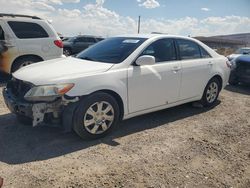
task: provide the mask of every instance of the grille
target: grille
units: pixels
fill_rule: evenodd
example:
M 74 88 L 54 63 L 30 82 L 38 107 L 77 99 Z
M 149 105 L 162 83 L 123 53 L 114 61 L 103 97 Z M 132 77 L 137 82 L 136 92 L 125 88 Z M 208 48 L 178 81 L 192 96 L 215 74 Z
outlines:
M 15 97 L 20 99 L 24 99 L 25 94 L 32 88 L 32 84 L 16 79 L 12 79 L 12 80 L 8 82 L 7 87 Z

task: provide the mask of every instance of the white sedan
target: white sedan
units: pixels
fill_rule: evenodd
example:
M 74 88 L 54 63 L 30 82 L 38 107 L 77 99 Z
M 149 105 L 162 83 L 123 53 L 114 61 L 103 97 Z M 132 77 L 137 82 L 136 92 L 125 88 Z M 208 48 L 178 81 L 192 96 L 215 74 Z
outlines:
M 198 101 L 206 107 L 214 105 L 220 92 L 227 84 L 230 71 L 230 65 L 226 58 L 220 55 L 201 42 L 191 38 L 171 35 L 153 34 L 155 35 L 129 35 L 109 38 L 83 51 L 75 57 L 71 57 L 51 60 L 25 67 L 14 73 L 12 79 L 3 91 L 5 101 L 10 110 L 23 122 L 30 122 L 35 126 L 42 123 L 60 123 L 66 131 L 73 129 L 81 138 L 92 139 L 101 137 L 112 131 L 117 125 L 120 120 L 125 119 L 190 102 Z

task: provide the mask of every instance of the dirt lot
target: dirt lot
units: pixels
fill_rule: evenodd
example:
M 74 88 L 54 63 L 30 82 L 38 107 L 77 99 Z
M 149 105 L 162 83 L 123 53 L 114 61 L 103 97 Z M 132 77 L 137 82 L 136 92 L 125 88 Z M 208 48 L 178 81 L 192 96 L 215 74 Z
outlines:
M 250 188 L 250 86 L 240 86 L 238 87 L 228 87 L 222 92 L 217 106 L 212 109 L 194 108 L 189 104 L 134 118 L 123 122 L 119 130 L 112 135 L 101 140 L 85 142 L 80 139 L 73 133 L 63 133 L 56 128 L 42 127 L 34 128 L 19 124 L 13 115 L 6 109 L 0 94 L 0 174 L 4 179 L 4 187 L 21 187 L 25 188 L 34 187 L 38 188 L 55 187 L 171 187 L 188 188 L 199 187 L 203 188 L 210 187 L 228 188 L 233 187 Z

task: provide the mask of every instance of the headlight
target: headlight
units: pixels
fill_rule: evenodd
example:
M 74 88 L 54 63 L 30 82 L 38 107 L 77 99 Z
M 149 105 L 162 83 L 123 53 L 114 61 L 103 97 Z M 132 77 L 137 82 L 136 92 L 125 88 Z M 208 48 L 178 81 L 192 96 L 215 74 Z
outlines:
M 32 88 L 25 94 L 24 98 L 29 101 L 52 101 L 56 99 L 58 97 L 63 95 L 73 88 L 74 84 L 70 83 L 71 84 L 62 84 L 50 85 L 36 86 Z

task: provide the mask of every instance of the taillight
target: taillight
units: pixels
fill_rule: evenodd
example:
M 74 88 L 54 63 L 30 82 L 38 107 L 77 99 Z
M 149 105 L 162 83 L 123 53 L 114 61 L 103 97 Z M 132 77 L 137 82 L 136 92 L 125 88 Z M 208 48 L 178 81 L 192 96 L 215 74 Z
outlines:
M 63 44 L 62 40 L 55 40 L 54 43 L 57 47 L 62 48 L 63 48 Z
M 227 60 L 226 63 L 227 67 L 231 69 L 232 65 L 230 62 L 230 61 Z

